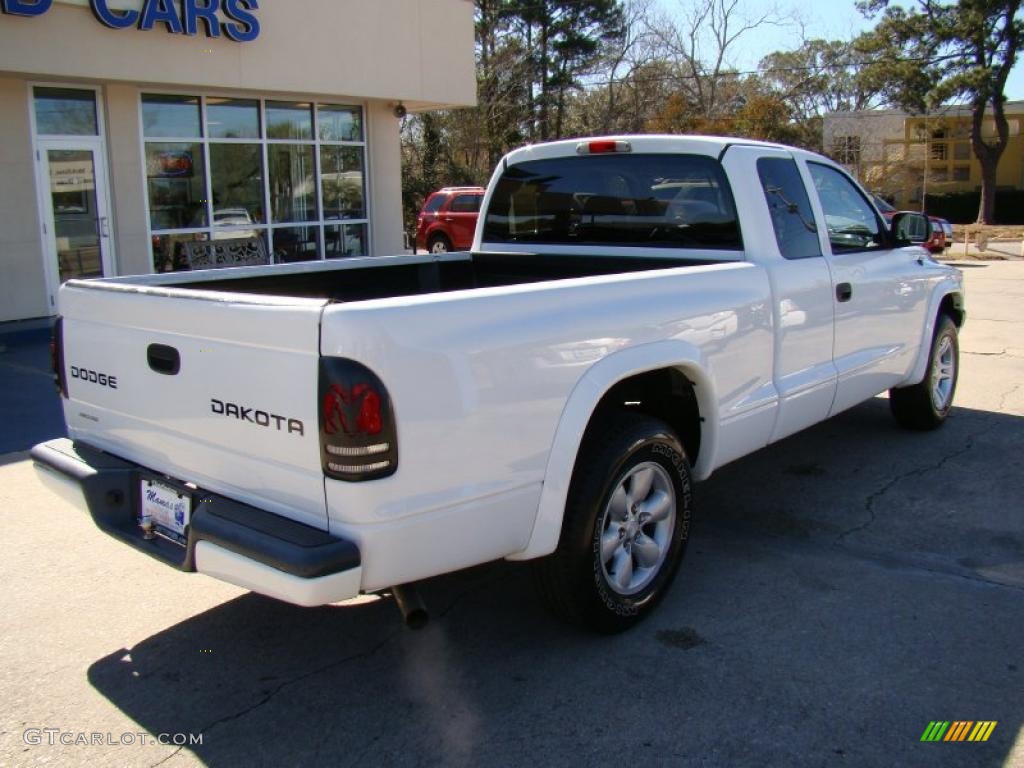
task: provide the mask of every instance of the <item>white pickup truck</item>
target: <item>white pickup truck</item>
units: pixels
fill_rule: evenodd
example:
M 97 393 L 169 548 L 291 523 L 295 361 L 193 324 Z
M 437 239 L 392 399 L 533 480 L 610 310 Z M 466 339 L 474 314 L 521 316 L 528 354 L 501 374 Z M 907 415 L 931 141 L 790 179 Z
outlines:
M 964 321 L 962 277 L 920 248 L 930 225 L 919 213 L 898 214 L 890 227 L 846 171 L 824 157 L 787 147 L 726 138 L 631 136 L 530 145 L 507 155 L 492 176 L 470 253 L 352 259 L 67 282 L 60 291 L 54 362 L 70 438 L 41 444 L 32 453 L 43 479 L 87 509 L 102 530 L 159 560 L 303 606 L 326 604 L 402 585 L 495 559 L 535 560 L 540 592 L 557 614 L 607 632 L 629 627 L 665 595 L 683 556 L 691 525 L 691 482 L 707 478 L 716 468 L 888 390 L 895 418 L 910 428 L 937 428 L 950 411 L 958 373 L 958 329 Z

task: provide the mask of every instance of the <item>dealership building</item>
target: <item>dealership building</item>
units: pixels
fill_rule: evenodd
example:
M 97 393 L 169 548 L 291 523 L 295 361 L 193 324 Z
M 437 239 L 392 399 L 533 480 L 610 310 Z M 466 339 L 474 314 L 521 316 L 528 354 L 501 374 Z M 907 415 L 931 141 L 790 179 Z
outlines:
M 59 283 L 70 278 L 136 274 L 213 265 L 280 262 L 402 253 L 400 114 L 409 111 L 472 105 L 475 101 L 473 5 L 469 0 L 0 0 L 0 322 L 53 315 Z

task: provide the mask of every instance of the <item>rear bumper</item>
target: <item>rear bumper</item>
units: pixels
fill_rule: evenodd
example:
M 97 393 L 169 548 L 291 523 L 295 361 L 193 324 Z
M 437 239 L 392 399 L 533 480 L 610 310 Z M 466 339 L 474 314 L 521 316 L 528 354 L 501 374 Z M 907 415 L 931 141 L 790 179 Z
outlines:
M 43 483 L 61 496 L 89 512 L 98 527 L 120 541 L 179 570 L 200 572 L 242 587 L 301 606 L 313 606 L 349 599 L 359 594 L 361 580 L 361 559 L 357 544 L 303 524 L 201 489 L 187 490 L 192 496 L 192 513 L 185 547 L 160 537 L 146 539 L 137 522 L 142 478 L 160 475 L 82 443 L 60 438 L 37 446 L 30 452 Z

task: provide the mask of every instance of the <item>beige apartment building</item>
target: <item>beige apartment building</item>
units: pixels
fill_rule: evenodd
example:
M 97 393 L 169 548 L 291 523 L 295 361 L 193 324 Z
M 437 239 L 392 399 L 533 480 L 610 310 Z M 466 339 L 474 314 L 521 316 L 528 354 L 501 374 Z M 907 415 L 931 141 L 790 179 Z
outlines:
M 888 198 L 899 208 L 920 208 L 925 196 L 977 191 L 981 184 L 981 171 L 970 145 L 971 113 L 968 107 L 950 105 L 925 114 L 912 115 L 896 110 L 870 110 L 829 114 L 824 117 L 823 146 L 825 153 L 842 163 L 869 189 Z M 1024 190 L 1024 101 L 1009 101 L 1004 106 L 1009 128 L 1009 140 L 997 169 L 997 190 Z M 985 138 L 995 135 L 994 122 L 989 116 L 982 125 Z
M 0 322 L 53 315 L 58 286 L 68 278 L 150 273 L 206 264 L 280 262 L 402 252 L 400 113 L 475 104 L 473 5 L 461 0 L 0 0 Z

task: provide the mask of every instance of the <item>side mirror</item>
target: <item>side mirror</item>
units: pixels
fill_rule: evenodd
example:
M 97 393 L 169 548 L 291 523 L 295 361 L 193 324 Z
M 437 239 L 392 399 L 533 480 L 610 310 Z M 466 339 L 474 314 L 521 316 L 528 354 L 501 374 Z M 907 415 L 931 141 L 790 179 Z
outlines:
M 929 218 L 923 214 L 912 212 L 899 212 L 893 216 L 891 224 L 891 231 L 898 247 L 905 247 L 911 245 L 920 245 L 927 242 L 930 238 L 932 233 L 932 226 Z

